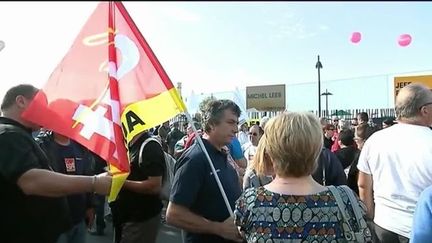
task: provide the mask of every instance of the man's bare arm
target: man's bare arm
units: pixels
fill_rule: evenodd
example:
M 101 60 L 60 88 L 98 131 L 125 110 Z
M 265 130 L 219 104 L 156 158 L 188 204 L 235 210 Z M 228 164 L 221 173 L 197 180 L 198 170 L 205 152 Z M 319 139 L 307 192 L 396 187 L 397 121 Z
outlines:
M 246 158 L 242 157 L 241 159 L 235 160 L 236 163 L 240 168 L 245 169 L 246 169 L 247 165 L 247 161 Z
M 178 205 L 170 201 L 168 205 L 166 219 L 168 224 L 172 225 L 190 232 L 206 234 L 210 234 L 217 235 L 226 239 L 232 240 L 238 242 L 242 242 L 242 238 L 239 233 L 237 228 L 234 224 L 234 220 L 230 216 L 226 221 L 222 222 L 216 222 L 208 220 L 201 216 L 197 215 L 189 210 L 188 208 Z
M 375 218 L 374 217 L 374 211 L 375 207 L 373 197 L 373 183 L 372 176 L 368 174 L 364 173 L 360 171 L 358 176 L 358 180 L 359 194 L 360 198 L 365 204 L 367 208 L 367 216 L 371 219 Z
M 17 184 L 26 195 L 34 195 L 52 197 L 56 197 L 80 193 L 95 192 L 102 195 L 105 195 L 109 193 L 111 186 L 112 177 L 104 175 L 98 175 L 95 180 L 92 176 L 84 176 L 66 175 L 43 169 L 30 169 L 18 178 Z
M 124 185 L 124 188 L 137 193 L 150 194 L 159 194 L 161 190 L 162 182 L 162 178 L 163 177 L 160 176 L 156 177 L 150 177 L 146 180 L 142 181 L 135 181 L 127 180 Z
M 189 210 L 188 208 L 181 206 L 171 202 L 169 202 L 166 215 L 166 219 L 168 224 L 178 227 L 190 232 L 209 234 L 216 234 L 217 223 L 206 219 L 204 217 L 197 215 Z

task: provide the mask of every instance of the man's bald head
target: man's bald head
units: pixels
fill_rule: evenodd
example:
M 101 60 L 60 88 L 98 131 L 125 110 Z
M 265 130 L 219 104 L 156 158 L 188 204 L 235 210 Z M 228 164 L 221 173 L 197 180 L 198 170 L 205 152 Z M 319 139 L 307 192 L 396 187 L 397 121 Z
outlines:
M 252 125 L 249 130 L 250 131 L 255 131 L 260 132 L 260 126 L 258 125 Z
M 420 115 L 420 109 L 424 106 L 428 104 L 432 104 L 432 93 L 429 88 L 421 84 L 413 83 L 406 86 L 400 90 L 396 98 L 395 111 L 397 119 L 406 118 L 413 118 Z
M 249 130 L 250 140 L 254 146 L 257 146 L 260 139 L 263 134 L 263 132 L 259 125 L 253 125 Z

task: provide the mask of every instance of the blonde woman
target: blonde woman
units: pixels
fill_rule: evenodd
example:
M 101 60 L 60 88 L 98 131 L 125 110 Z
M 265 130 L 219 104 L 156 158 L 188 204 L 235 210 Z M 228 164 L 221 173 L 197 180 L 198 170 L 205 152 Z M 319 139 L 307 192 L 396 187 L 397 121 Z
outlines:
M 310 113 L 293 113 L 282 113 L 269 121 L 265 127 L 266 145 L 264 154 L 268 154 L 268 160 L 264 160 L 255 167 L 257 174 L 261 175 L 270 170 L 274 171 L 275 177 L 269 184 L 256 188 L 252 187 L 244 191 L 236 203 L 235 214 L 235 223 L 248 242 L 364 242 L 370 240 L 370 233 L 363 218 L 365 211 L 364 205 L 360 203 L 351 190 L 345 186 L 327 188 L 317 183 L 311 176 L 317 165 L 317 160 L 323 145 L 321 126 L 315 116 Z
M 260 140 L 257 147 L 256 153 L 253 159 L 247 168 L 245 174 L 243 178 L 243 190 L 246 190 L 248 188 L 253 187 L 255 188 L 266 185 L 272 181 L 272 170 L 262 175 L 257 175 L 256 170 L 265 171 L 264 167 L 266 163 L 266 160 L 268 164 L 269 159 L 265 152 L 266 140 L 265 135 L 263 135 Z M 261 166 L 263 168 L 257 168 Z

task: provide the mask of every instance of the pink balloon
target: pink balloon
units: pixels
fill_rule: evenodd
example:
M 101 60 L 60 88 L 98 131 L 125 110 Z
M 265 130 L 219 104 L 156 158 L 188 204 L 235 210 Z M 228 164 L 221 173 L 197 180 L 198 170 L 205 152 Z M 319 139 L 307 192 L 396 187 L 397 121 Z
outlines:
M 400 46 L 405 47 L 409 45 L 410 45 L 411 41 L 412 41 L 412 37 L 408 34 L 403 34 L 399 36 L 398 43 Z
M 361 33 L 359 32 L 353 32 L 351 36 L 351 39 L 350 39 L 352 43 L 356 43 L 356 44 L 360 42 L 361 40 Z

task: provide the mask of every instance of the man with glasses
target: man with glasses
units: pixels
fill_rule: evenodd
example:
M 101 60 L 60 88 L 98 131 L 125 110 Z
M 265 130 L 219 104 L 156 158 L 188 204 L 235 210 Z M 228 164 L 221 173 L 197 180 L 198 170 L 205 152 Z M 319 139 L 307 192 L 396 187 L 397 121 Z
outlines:
M 390 127 L 374 133 L 365 143 L 360 155 L 358 166 L 360 172 L 358 181 L 360 198 L 365 202 L 368 210 L 368 216 L 374 221 L 376 234 L 379 242 L 408 242 L 412 226 L 414 210 L 421 192 L 432 184 L 432 132 L 429 127 L 432 123 L 432 92 L 422 84 L 411 84 L 401 89 L 396 99 L 395 110 L 398 123 Z
M 336 128 L 338 126 L 339 118 L 337 116 L 333 116 L 335 117 L 332 117 L 332 123 Z
M 249 142 L 243 146 L 244 154 L 244 156 L 249 164 L 252 159 L 253 161 L 254 156 L 255 156 L 258 143 L 260 139 L 263 134 L 262 130 L 259 125 L 254 125 L 250 128 L 249 133 Z
M 334 142 L 334 140 L 333 139 L 336 127 L 332 124 L 327 124 L 324 129 L 324 147 L 330 150 Z
M 357 118 L 353 118 L 351 121 L 351 129 L 354 130 L 358 125 L 358 119 Z

